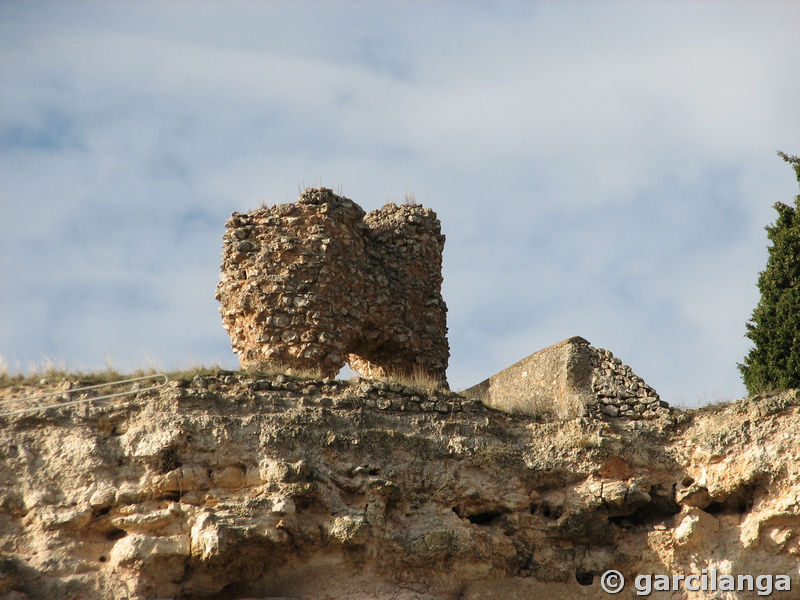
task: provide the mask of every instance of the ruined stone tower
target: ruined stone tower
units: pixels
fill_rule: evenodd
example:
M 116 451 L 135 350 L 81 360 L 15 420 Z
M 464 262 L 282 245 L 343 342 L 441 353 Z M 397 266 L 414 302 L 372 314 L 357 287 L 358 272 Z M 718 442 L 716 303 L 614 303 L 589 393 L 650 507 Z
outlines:
M 335 376 L 346 362 L 364 377 L 423 373 L 444 383 L 449 354 L 446 321 L 446 306 L 441 296 L 443 236 L 436 213 L 419 205 L 387 205 L 368 214 L 357 204 L 325 188 L 307 188 L 296 202 L 232 215 L 226 223 L 221 273 L 216 295 L 221 304 L 222 321 L 243 369 L 260 369 L 270 366 L 320 370 L 324 376 Z

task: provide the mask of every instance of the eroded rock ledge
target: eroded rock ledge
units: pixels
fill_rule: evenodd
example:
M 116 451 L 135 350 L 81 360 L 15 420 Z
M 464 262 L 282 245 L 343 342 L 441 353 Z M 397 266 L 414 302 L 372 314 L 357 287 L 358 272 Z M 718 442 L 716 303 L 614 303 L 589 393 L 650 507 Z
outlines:
M 86 405 L 2 418 L 0 453 L 0 597 L 31 600 L 92 598 L 135 599 L 365 598 L 420 599 L 609 598 L 599 587 L 599 574 L 612 567 L 630 577 L 640 573 L 690 573 L 713 567 L 727 573 L 784 573 L 792 576 L 793 592 L 800 589 L 797 567 L 800 551 L 800 400 L 795 392 L 741 401 L 724 408 L 686 413 L 671 410 L 656 419 L 635 421 L 590 417 L 548 423 L 500 413 L 451 392 L 431 392 L 384 382 L 300 381 L 285 377 L 262 378 L 237 373 L 198 377 L 108 405 Z M 53 387 L 3 390 L 4 399 Z

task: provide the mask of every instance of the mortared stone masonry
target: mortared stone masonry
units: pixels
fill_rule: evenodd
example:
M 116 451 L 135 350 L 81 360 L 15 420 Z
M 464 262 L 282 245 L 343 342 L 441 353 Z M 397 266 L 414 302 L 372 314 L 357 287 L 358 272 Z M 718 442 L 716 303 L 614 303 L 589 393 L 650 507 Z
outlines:
M 325 188 L 309 188 L 302 192 L 298 201 L 231 215 L 226 224 L 221 272 L 216 295 L 221 304 L 222 321 L 243 369 L 256 370 L 270 366 L 321 371 L 324 376 L 334 377 L 346 362 L 363 377 L 423 374 L 446 384 L 445 374 L 449 357 L 445 304 L 441 295 L 443 237 L 435 211 L 421 206 L 388 204 L 368 214 L 356 203 Z

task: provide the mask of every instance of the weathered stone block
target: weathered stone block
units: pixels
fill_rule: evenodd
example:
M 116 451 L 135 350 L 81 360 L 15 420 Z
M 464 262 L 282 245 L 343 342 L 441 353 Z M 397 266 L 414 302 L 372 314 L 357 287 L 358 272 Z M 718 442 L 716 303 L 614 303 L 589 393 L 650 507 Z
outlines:
M 565 417 L 583 414 L 584 405 L 589 404 L 594 397 L 591 391 L 592 376 L 594 367 L 588 341 L 578 337 L 573 337 L 528 356 L 484 381 L 464 391 L 464 396 L 478 396 L 486 405 L 509 412 L 528 414 L 552 413 Z
M 324 188 L 308 189 L 301 194 L 298 202 L 259 209 L 246 214 L 234 213 L 226 225 L 221 273 L 216 296 L 221 305 L 222 320 L 243 369 L 262 369 L 277 366 L 321 371 L 324 376 L 335 376 L 346 362 L 363 377 L 423 373 L 444 383 L 449 354 L 446 321 L 446 306 L 441 296 L 441 268 L 444 240 L 438 218 L 433 210 L 417 205 L 388 205 L 367 215 L 357 204 Z
M 576 336 L 534 353 L 478 384 L 464 391 L 462 395 L 478 397 L 488 406 L 509 412 L 539 416 L 550 415 L 568 418 L 599 412 L 610 417 L 641 418 L 646 407 L 658 401 L 658 395 L 608 350 L 592 348 L 587 340 Z M 636 391 L 641 391 L 644 397 L 639 397 Z

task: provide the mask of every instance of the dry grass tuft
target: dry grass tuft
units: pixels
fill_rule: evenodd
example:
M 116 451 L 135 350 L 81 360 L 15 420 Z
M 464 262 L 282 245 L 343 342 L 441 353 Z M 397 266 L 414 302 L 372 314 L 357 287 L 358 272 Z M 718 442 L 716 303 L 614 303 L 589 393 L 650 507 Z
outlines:
M 260 368 L 243 371 L 226 369 L 218 364 L 210 366 L 200 365 L 193 366 L 188 369 L 179 371 L 175 371 L 167 373 L 170 379 L 182 381 L 189 381 L 197 376 L 215 376 L 237 374 L 246 374 L 260 378 L 273 378 L 279 375 L 283 375 L 298 380 L 318 380 L 323 379 L 322 373 L 316 369 L 299 369 L 291 367 L 278 363 L 278 364 L 261 365 Z
M 44 380 L 48 383 L 56 383 L 71 381 L 85 385 L 113 382 L 128 378 L 152 375 L 164 372 L 154 365 L 148 368 L 141 368 L 131 373 L 121 373 L 109 365 L 106 370 L 88 372 L 67 370 L 64 364 L 49 360 L 44 361 L 32 367 L 27 374 L 20 373 L 10 374 L 6 361 L 0 358 L 0 388 L 21 385 L 32 385 Z M 313 369 L 298 369 L 279 364 L 275 364 L 256 370 L 246 372 L 254 376 L 268 378 L 283 375 L 298 380 L 318 380 L 323 379 L 321 371 Z M 166 372 L 169 379 L 179 381 L 189 381 L 197 376 L 212 376 L 227 375 L 239 372 L 224 368 L 218 364 L 209 366 L 196 364 L 187 368 Z
M 281 363 L 260 364 L 259 368 L 242 371 L 226 369 L 218 365 L 209 366 L 197 365 L 186 370 L 167 373 L 171 379 L 184 380 L 190 380 L 196 376 L 214 376 L 236 374 L 234 373 L 246 374 L 260 378 L 271 378 L 281 375 L 289 377 L 296 380 L 320 380 L 324 378 L 323 374 L 317 369 L 300 369 L 288 366 Z
M 131 373 L 121 373 L 109 365 L 106 370 L 93 372 L 69 371 L 61 364 L 46 360 L 30 370 L 28 374 L 10 374 L 6 363 L 0 356 L 0 388 L 22 385 L 32 385 L 44 380 L 49 384 L 70 381 L 84 385 L 115 382 L 124 379 L 165 373 L 155 365 L 137 370 Z M 278 363 L 274 364 L 263 364 L 257 369 L 241 371 L 227 369 L 217 364 L 211 366 L 196 364 L 187 368 L 165 372 L 170 380 L 188 382 L 198 376 L 209 376 L 213 377 L 240 373 L 259 378 L 274 378 L 280 375 L 296 380 L 322 380 L 326 378 L 319 369 L 297 368 Z M 415 368 L 411 373 L 391 375 L 380 379 L 418 390 L 447 390 L 446 383 L 431 376 L 421 368 Z
M 172 371 L 167 373 L 169 379 L 179 381 L 190 381 L 197 376 L 216 376 L 234 373 L 233 371 L 224 368 L 217 364 L 217 365 L 208 366 L 202 365 L 195 365 L 184 370 Z
M 521 455 L 520 450 L 514 448 L 508 444 L 496 442 L 492 442 L 478 448 L 475 452 L 473 459 L 477 464 L 484 466 L 496 467 L 498 466 L 511 467 L 518 464 L 521 460 Z
M 421 205 L 417 202 L 415 192 L 412 190 L 405 190 L 404 195 L 404 204 L 410 206 L 418 206 Z
M 554 401 L 554 399 L 546 396 L 536 395 L 522 399 L 511 401 L 505 398 L 491 402 L 491 390 L 487 387 L 476 395 L 483 404 L 504 412 L 515 415 L 531 417 L 543 420 L 568 420 L 582 416 L 585 412 L 585 408 L 579 397 L 571 396 L 566 399 Z
M 413 370 L 409 373 L 399 373 L 391 374 L 386 378 L 391 382 L 415 389 L 428 390 L 443 390 L 447 389 L 445 383 L 441 380 L 432 376 L 421 367 L 415 366 Z
M 0 374 L 0 388 L 4 388 L 23 385 L 33 385 L 43 381 L 49 384 L 69 381 L 83 385 L 91 385 L 115 382 L 124 379 L 147 376 L 156 374 L 158 371 L 150 369 L 140 369 L 130 373 L 124 374 L 112 369 L 91 372 L 75 371 L 70 372 L 62 368 L 53 367 L 32 370 L 27 374 L 17 374 L 11 375 L 6 372 Z
M 443 391 L 447 391 L 449 387 L 441 380 L 433 377 L 421 368 L 415 367 L 411 373 L 391 373 L 384 377 L 378 377 L 375 379 L 389 383 L 395 383 L 402 386 L 422 391 L 438 390 Z M 347 380 L 350 384 L 356 384 L 362 377 L 357 375 Z
M 526 415 L 544 419 L 554 419 L 567 420 L 582 416 L 586 409 L 578 397 L 573 396 L 560 400 L 554 402 L 552 398 L 537 395 L 526 399 L 511 408 L 511 413 Z

